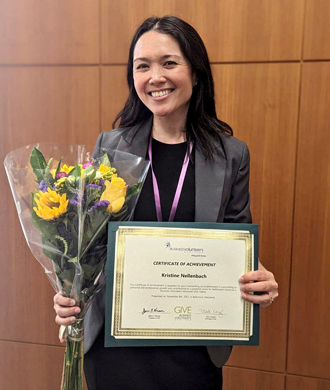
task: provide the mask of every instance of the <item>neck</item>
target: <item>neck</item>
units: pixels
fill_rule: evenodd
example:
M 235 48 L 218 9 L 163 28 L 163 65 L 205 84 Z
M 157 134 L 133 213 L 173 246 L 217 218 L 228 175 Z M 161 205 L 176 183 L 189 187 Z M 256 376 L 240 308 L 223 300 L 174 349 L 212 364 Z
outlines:
M 152 137 L 157 140 L 164 143 L 173 144 L 181 143 L 186 141 L 186 118 L 180 121 L 175 120 L 174 122 L 169 119 L 164 117 L 160 117 L 154 116 L 153 122 Z

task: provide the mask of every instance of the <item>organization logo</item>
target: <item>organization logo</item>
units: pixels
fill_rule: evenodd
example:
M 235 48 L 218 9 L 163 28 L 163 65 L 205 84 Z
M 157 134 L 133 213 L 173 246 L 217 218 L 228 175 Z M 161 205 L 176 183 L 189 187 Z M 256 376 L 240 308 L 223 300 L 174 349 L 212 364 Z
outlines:
M 203 248 L 185 247 L 174 247 L 172 246 L 170 241 L 166 241 L 164 245 L 167 250 L 173 251 L 177 251 L 189 253 L 196 253 L 201 254 L 205 251 L 204 250 Z
M 175 321 L 191 321 L 192 317 L 192 307 L 190 306 L 185 307 L 181 306 L 175 306 L 174 308 L 175 318 L 174 316 Z

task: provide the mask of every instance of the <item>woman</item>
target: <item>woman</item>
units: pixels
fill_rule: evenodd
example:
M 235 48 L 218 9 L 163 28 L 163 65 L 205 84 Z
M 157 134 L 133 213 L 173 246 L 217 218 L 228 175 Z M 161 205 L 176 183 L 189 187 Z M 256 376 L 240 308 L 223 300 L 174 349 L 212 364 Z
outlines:
M 119 129 L 99 135 L 95 155 L 101 147 L 117 149 L 150 158 L 152 165 L 135 211 L 134 219 L 146 221 L 169 220 L 179 221 L 251 223 L 248 183 L 249 179 L 249 154 L 246 145 L 232 136 L 232 129 L 226 124 L 217 119 L 215 107 L 213 80 L 207 53 L 203 43 L 197 32 L 185 22 L 177 18 L 169 16 L 161 18 L 148 18 L 136 31 L 130 47 L 127 74 L 129 89 L 129 97 L 124 107 L 115 120 L 120 123 Z M 220 389 L 222 381 L 221 368 L 229 357 L 231 347 L 186 347 L 104 348 L 104 290 L 95 297 L 85 320 L 85 372 L 89 390 L 114 389 L 186 389 L 193 390 Z M 260 270 L 241 276 L 240 280 L 243 299 L 265 307 L 271 304 L 278 295 L 276 282 L 273 275 L 260 265 Z M 57 294 L 55 298 L 56 322 L 62 325 L 73 323 L 79 310 L 70 299 Z M 189 156 L 188 164 L 184 164 L 185 156 Z M 158 187 L 160 200 L 155 195 Z M 260 295 L 247 294 L 259 291 Z

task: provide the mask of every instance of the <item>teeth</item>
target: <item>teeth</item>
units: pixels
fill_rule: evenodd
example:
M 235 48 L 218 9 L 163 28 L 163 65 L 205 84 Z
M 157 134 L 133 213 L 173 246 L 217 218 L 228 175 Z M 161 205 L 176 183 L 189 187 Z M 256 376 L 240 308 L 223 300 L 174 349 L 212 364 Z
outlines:
M 171 93 L 171 90 L 164 90 L 166 91 L 152 92 L 151 91 L 151 96 L 154 97 L 160 97 L 165 95 L 169 95 L 167 94 Z

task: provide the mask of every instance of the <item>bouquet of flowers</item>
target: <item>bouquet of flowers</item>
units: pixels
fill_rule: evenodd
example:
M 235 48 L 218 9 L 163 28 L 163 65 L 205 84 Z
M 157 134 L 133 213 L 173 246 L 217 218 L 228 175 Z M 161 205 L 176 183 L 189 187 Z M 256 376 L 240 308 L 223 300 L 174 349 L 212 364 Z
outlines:
M 4 163 L 25 237 L 34 256 L 44 268 L 47 275 L 56 291 L 74 299 L 81 309 L 74 324 L 64 329 L 67 338 L 61 390 L 81 390 L 83 386 L 83 346 L 84 318 L 93 297 L 100 289 L 104 280 L 101 276 L 105 266 L 107 237 L 106 232 L 107 222 L 111 220 L 128 220 L 133 212 L 149 166 L 149 162 L 139 157 L 115 150 L 104 150 L 94 159 L 84 146 L 66 145 L 52 145 L 42 144 L 18 149 L 8 154 Z

